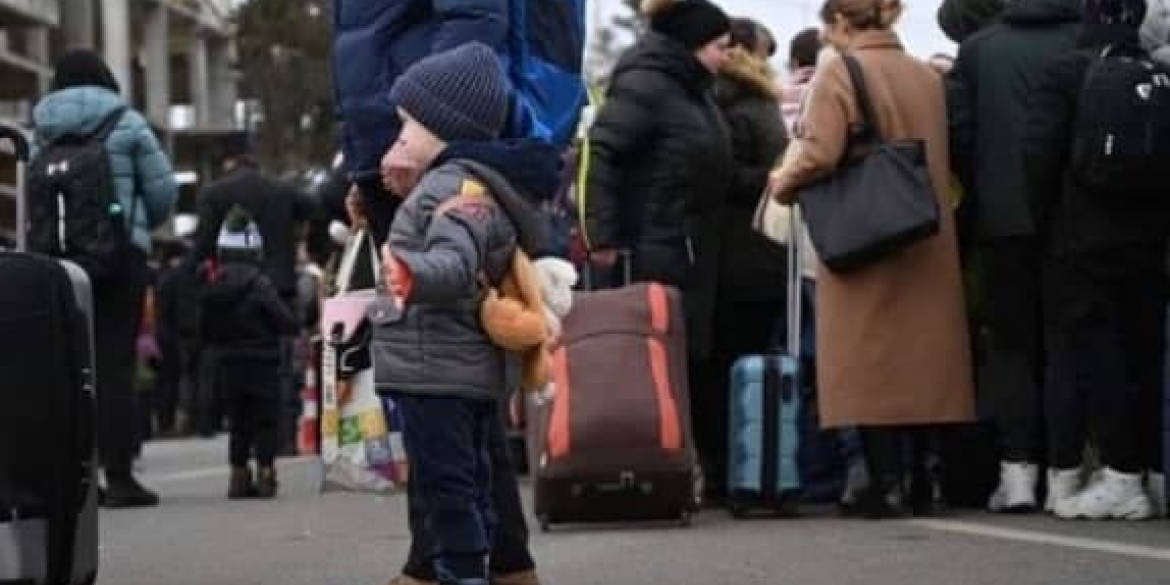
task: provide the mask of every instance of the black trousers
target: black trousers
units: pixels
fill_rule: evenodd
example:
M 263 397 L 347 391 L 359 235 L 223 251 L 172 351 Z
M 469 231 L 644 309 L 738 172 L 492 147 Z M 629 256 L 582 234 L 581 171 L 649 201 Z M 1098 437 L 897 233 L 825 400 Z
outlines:
M 229 447 L 230 464 L 234 467 L 246 467 L 254 456 L 261 468 L 274 466 L 278 448 L 278 420 L 280 412 L 280 364 L 277 359 L 269 360 L 235 359 L 226 357 L 221 359 L 219 377 L 227 403 L 231 424 Z
M 174 431 L 176 415 L 180 402 L 181 386 L 183 373 L 182 356 L 179 341 L 161 341 L 160 346 L 161 358 L 155 390 L 154 408 L 159 430 L 164 433 Z
M 1016 237 L 993 240 L 981 243 L 980 252 L 983 283 L 983 311 L 986 330 L 986 363 L 980 383 L 982 395 L 1001 434 L 1002 460 L 1014 462 L 1037 462 L 1041 454 L 1040 442 L 1043 435 L 1042 397 L 1043 349 L 1043 316 L 1041 310 L 1043 274 L 1040 247 L 1032 237 Z
M 136 445 L 138 423 L 135 384 L 135 372 L 137 361 L 136 341 L 141 323 L 147 271 L 144 254 L 135 250 L 126 257 L 121 273 L 93 284 L 97 405 L 99 454 L 108 480 L 116 481 L 130 477 Z
M 505 574 L 531 570 L 536 566 L 528 547 L 529 533 L 525 513 L 508 447 L 504 419 L 508 409 L 502 405 L 489 428 L 488 445 L 491 464 L 491 506 L 497 519 L 492 539 L 489 566 L 492 574 Z M 427 581 L 437 581 L 430 557 L 433 542 L 429 536 L 418 490 L 419 484 L 413 475 L 408 484 L 407 500 L 412 541 L 408 559 L 403 569 L 403 573 L 416 579 Z
M 705 363 L 692 365 L 691 374 L 692 425 L 697 446 L 704 466 L 705 484 L 708 494 L 720 494 L 726 486 L 730 413 L 729 400 L 731 368 L 736 360 L 747 355 L 761 354 L 769 349 L 778 323 L 782 323 L 784 305 L 782 301 L 740 302 L 721 301 L 717 309 L 711 358 Z
M 1092 439 L 1098 447 L 1104 464 L 1125 474 L 1161 468 L 1161 407 L 1165 338 L 1166 293 L 1165 248 L 1161 244 L 1101 250 L 1076 257 L 1049 260 L 1046 272 L 1046 333 L 1049 356 L 1046 393 L 1050 464 L 1062 470 L 1080 466 L 1086 442 Z

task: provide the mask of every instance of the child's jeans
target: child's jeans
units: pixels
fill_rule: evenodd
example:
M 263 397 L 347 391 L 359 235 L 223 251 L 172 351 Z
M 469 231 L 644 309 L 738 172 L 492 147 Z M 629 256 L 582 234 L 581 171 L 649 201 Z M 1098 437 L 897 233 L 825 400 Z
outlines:
M 421 501 L 416 503 L 421 507 L 432 543 L 431 556 L 440 585 L 488 585 L 487 559 L 495 523 L 491 502 L 491 462 L 489 452 L 489 436 L 496 410 L 495 401 L 397 394 L 393 397 L 401 415 L 403 438 L 412 469 L 411 481 L 417 483 L 415 491 Z

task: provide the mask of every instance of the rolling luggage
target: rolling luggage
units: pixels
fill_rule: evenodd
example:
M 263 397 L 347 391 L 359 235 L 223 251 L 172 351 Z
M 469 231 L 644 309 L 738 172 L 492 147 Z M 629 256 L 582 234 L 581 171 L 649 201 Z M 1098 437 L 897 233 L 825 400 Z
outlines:
M 95 583 L 98 565 L 98 520 L 95 436 L 95 369 L 93 355 L 92 297 L 87 276 L 77 265 L 37 255 L 8 251 L 0 252 L 0 381 L 0 527 L 0 582 L 27 585 L 79 585 Z M 17 160 L 17 239 L 20 250 L 24 245 L 25 192 L 23 176 L 29 153 L 27 142 L 18 130 L 0 126 L 0 138 L 12 141 Z
M 799 497 L 802 486 L 798 456 L 800 451 L 800 418 L 802 405 L 800 343 L 802 298 L 800 293 L 799 238 L 793 238 L 789 245 L 786 348 L 756 356 L 746 356 L 735 363 L 731 374 L 728 470 L 728 509 L 735 518 L 744 517 L 756 510 L 765 509 L 779 513 L 787 513 L 789 504 Z M 791 213 L 791 233 L 797 233 L 797 213 Z
M 548 405 L 531 405 L 528 420 L 530 469 L 534 479 L 535 514 L 545 531 L 555 524 L 570 523 L 676 520 L 687 526 L 697 506 L 697 458 L 690 427 L 686 336 L 681 292 L 660 284 L 648 283 L 607 290 L 576 293 L 573 310 L 565 320 L 561 345 L 554 351 L 553 366 L 556 394 Z M 631 271 L 626 257 L 626 282 Z

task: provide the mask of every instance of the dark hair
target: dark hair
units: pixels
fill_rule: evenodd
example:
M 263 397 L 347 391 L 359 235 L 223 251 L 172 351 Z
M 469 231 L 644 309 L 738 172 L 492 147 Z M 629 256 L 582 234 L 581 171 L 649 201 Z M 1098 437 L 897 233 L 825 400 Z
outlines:
M 754 52 L 762 42 L 767 42 L 767 52 L 769 56 L 775 55 L 776 47 L 774 37 L 766 27 L 752 19 L 744 18 L 733 18 L 731 22 L 730 38 L 732 47 L 740 47 Z
M 813 28 L 809 28 L 797 34 L 790 43 L 789 57 L 792 65 L 798 68 L 815 67 L 820 52 L 822 48 L 821 35 L 819 29 Z
M 53 91 L 79 87 L 100 87 L 115 92 L 120 92 L 119 84 L 102 57 L 95 52 L 87 49 L 74 49 L 65 53 L 56 61 L 53 81 L 51 87 Z

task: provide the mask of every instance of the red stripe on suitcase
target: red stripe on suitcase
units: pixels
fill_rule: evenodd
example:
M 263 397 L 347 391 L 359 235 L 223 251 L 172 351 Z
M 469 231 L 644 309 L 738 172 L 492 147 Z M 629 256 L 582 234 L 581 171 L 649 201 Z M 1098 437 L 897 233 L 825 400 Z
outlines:
M 556 395 L 553 401 L 548 430 L 548 449 L 550 457 L 559 458 L 569 454 L 571 449 L 570 408 L 571 390 L 566 347 L 561 347 L 554 351 L 552 358 L 553 378 L 556 388 Z
M 670 317 L 669 302 L 666 289 L 658 284 L 652 284 L 647 289 L 652 328 L 655 334 L 647 339 L 651 371 L 655 392 L 659 408 L 660 443 L 664 450 L 677 450 L 682 448 L 682 434 L 677 400 L 672 390 L 668 354 L 659 336 L 667 334 Z

